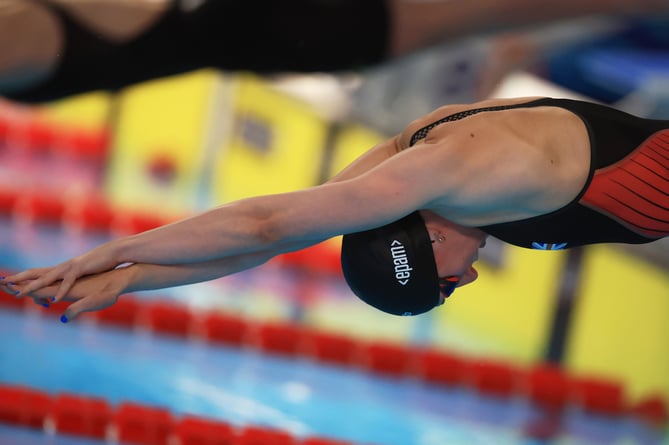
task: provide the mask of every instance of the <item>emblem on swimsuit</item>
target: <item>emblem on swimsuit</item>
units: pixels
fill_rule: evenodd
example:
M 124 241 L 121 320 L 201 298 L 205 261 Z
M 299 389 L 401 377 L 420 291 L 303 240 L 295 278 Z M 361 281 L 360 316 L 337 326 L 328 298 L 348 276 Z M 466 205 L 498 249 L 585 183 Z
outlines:
M 540 250 L 562 250 L 566 248 L 568 244 L 569 243 L 545 243 L 533 242 L 531 246 L 532 246 L 533 249 Z

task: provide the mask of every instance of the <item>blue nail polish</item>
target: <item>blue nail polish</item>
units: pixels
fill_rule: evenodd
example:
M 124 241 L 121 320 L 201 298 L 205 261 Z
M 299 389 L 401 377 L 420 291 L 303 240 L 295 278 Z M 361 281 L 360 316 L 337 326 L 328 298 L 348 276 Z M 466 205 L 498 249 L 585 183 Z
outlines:
M 43 303 L 42 306 L 48 309 L 50 306 L 48 303 Z
M 60 319 L 61 322 L 63 323 L 67 323 L 68 321 L 67 317 L 64 315 L 62 315 Z
M 51 297 L 50 301 L 53 303 L 54 301 L 55 303 L 55 297 Z

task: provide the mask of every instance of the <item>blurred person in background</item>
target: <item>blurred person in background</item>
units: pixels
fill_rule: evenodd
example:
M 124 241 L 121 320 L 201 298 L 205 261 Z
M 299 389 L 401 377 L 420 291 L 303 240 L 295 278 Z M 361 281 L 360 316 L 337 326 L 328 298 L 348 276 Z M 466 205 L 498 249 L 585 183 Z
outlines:
M 661 12 L 669 9 L 666 0 L 543 0 L 539 6 L 535 0 L 486 1 L 482 0 L 443 1 L 427 0 L 297 0 L 286 2 L 266 0 L 0 0 L 0 79 L 0 95 L 19 101 L 45 101 L 94 90 L 116 90 L 137 82 L 206 67 L 228 70 L 253 70 L 261 73 L 353 70 L 399 57 L 436 43 L 478 33 L 589 15 L 623 16 Z
M 64 300 L 72 301 L 61 321 L 70 321 L 82 312 L 102 309 L 116 302 L 122 293 L 176 286 L 214 279 L 255 267 L 282 253 L 298 250 L 344 233 L 341 258 L 344 275 L 353 292 L 368 304 L 393 315 L 417 315 L 442 304 L 455 288 L 475 281 L 478 275 L 473 266 L 488 234 L 520 247 L 542 250 L 556 250 L 597 243 L 648 243 L 669 236 L 669 121 L 640 118 L 603 105 L 567 99 L 521 98 L 488 100 L 470 105 L 446 105 L 412 122 L 400 134 L 373 147 L 327 183 L 299 191 L 243 199 L 150 231 L 114 240 L 56 266 L 33 269 L 0 279 L 3 289 L 19 297 L 30 296 L 42 304 Z

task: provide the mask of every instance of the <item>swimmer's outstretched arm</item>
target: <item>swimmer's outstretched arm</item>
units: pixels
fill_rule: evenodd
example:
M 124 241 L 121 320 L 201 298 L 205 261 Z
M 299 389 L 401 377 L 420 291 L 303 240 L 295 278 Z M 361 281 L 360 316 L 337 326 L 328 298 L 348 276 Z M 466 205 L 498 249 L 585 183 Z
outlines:
M 148 269 L 156 274 L 144 274 L 139 287 L 155 289 L 209 280 L 254 267 L 281 253 L 298 250 L 321 241 L 331 236 L 318 236 L 315 232 L 307 238 L 303 229 L 309 214 L 322 222 L 311 221 L 323 233 L 329 222 L 338 219 L 324 214 L 333 211 L 334 202 L 318 210 L 319 201 L 308 196 L 321 194 L 318 187 L 310 190 L 288 194 L 260 197 L 233 203 L 180 222 L 137 235 L 112 241 L 54 267 L 32 269 L 6 277 L 1 283 L 20 283 L 18 287 L 8 289 L 13 294 L 20 290 L 19 296 L 33 296 L 34 292 L 58 282 L 58 290 L 52 293 L 58 302 L 64 298 L 78 278 L 113 270 L 125 263 L 137 263 L 145 271 L 149 264 L 174 267 Z M 328 187 L 361 175 L 398 152 L 398 138 L 392 138 L 371 149 L 330 181 Z M 271 232 L 281 224 L 271 220 L 282 216 L 289 220 L 298 210 L 294 203 L 299 201 L 307 214 L 294 223 L 288 221 L 293 236 Z M 351 221 L 356 221 L 361 213 L 355 211 L 354 199 L 344 205 Z M 292 198 L 296 195 L 307 195 L 296 201 Z M 274 216 L 269 208 L 277 209 Z M 334 235 L 339 230 L 330 228 Z M 172 275 L 164 272 L 171 269 Z
M 243 255 L 268 253 L 277 254 L 292 250 L 293 246 L 313 244 L 336 235 L 376 227 L 398 218 L 421 206 L 415 203 L 412 196 L 393 200 L 394 193 L 390 186 L 372 185 L 365 181 L 352 180 L 291 193 L 252 198 L 226 205 L 187 219 L 139 234 L 111 241 L 48 270 L 30 270 L 5 278 L 13 283 L 33 280 L 23 292 L 28 293 L 62 279 L 62 291 L 58 291 L 57 298 L 62 298 L 77 278 L 113 269 L 127 263 L 141 263 L 163 265 L 194 264 Z

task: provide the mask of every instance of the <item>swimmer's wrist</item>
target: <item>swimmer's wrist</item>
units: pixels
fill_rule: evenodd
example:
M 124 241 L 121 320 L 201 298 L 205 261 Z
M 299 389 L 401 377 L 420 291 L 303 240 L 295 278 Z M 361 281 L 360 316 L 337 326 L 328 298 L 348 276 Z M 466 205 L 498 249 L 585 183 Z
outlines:
M 107 247 L 109 250 L 109 254 L 115 264 L 118 265 L 136 262 L 136 258 L 134 261 L 132 258 L 132 244 L 131 237 L 126 237 L 117 239 L 108 243 Z
M 140 285 L 141 279 L 141 268 L 138 268 L 137 265 L 131 264 L 132 265 L 115 270 L 118 274 L 117 278 L 122 284 L 122 289 L 121 294 L 136 292 L 143 290 Z

